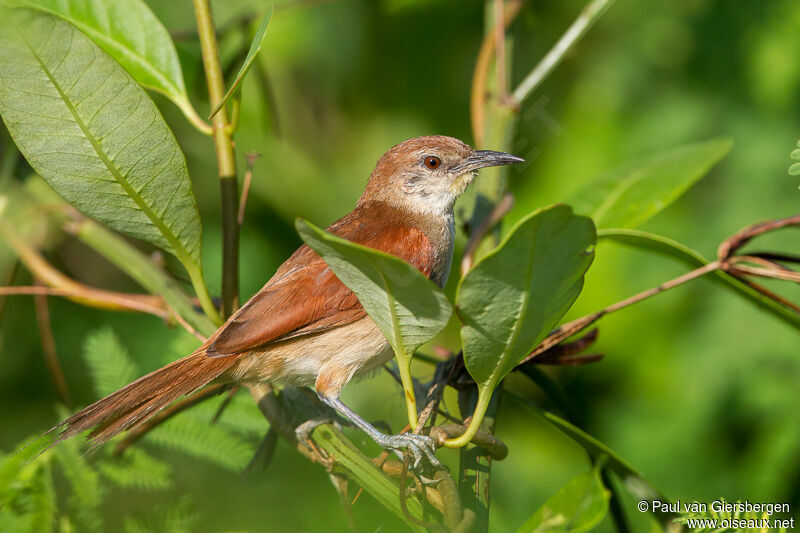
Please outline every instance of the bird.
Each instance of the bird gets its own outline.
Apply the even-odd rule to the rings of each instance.
[[[379,445],[398,454],[405,450],[432,458],[436,444],[431,437],[409,433],[393,435],[382,433],[347,406],[340,398],[340,392],[351,379],[369,373],[390,360],[394,354],[385,337],[362,307],[355,294],[342,283],[319,255],[305,245],[296,250],[264,285],[193,353],[154,371],[86,407],[51,429],[59,432],[52,445],[90,429],[89,440],[96,446],[142,423],[175,400],[211,383],[270,383],[314,388],[319,399],[368,435]],[[522,158],[504,152],[474,149],[454,137],[434,135],[408,139],[394,146],[380,157],[354,209],[326,229],[334,235],[393,255],[411,264],[441,288],[445,286],[451,266],[455,239],[454,204],[482,168],[523,162]]]

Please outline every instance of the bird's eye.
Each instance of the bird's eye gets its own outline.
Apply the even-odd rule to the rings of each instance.
[[[433,156],[429,156],[425,158],[424,163],[426,167],[432,170],[439,168],[441,164],[441,160],[437,157]]]

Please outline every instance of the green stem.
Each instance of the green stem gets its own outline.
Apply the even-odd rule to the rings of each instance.
[[[212,136],[214,131],[211,125],[209,125],[206,121],[201,118],[188,99],[173,100],[173,101],[183,114],[189,123],[199,131],[205,135]]]
[[[227,112],[223,107],[212,119],[213,134],[218,164],[218,170],[220,182],[223,247],[222,276],[222,310],[225,317],[229,316],[238,306],[238,266],[239,226],[237,222],[238,204],[239,200],[235,155]],[[209,95],[210,108],[214,110],[223,99],[225,93],[224,80],[219,57],[219,49],[209,0],[193,0]]]
[[[399,373],[404,391],[404,395],[407,409],[409,424],[412,430],[416,429],[418,421],[418,416],[412,376],[411,377],[410,364],[411,362],[410,357],[406,356],[402,358],[397,357]]]
[[[591,0],[583,9],[578,17],[552,48],[522,81],[512,95],[512,99],[518,104],[528,97],[547,77],[560,63],[569,50],[580,40],[613,2],[615,0]]]
[[[469,425],[464,433],[459,437],[445,440],[443,446],[450,448],[460,448],[469,444],[472,439],[479,430],[488,406],[492,396],[493,386],[481,386],[478,391],[478,399]]]
[[[120,236],[90,219],[84,219],[74,224],[68,225],[67,229],[78,237],[83,242],[94,249],[121,269],[150,293],[160,295],[173,310],[203,336],[210,336],[220,323],[220,319],[202,282],[195,288],[204,311],[213,313],[210,317],[196,311],[191,301],[175,282],[171,279],[146,256]]]

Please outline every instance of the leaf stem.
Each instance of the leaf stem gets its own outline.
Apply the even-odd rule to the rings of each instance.
[[[213,128],[199,115],[188,99],[184,100],[172,100],[182,112],[189,123],[199,131],[205,135],[212,136],[214,132]]]
[[[229,316],[238,306],[238,294],[239,290],[238,269],[239,228],[237,223],[238,201],[238,184],[234,149],[227,112],[223,107],[212,118],[213,133],[220,181],[223,248],[222,273],[222,312],[224,317]],[[223,99],[225,92],[224,81],[219,56],[219,49],[209,0],[193,0],[209,96],[210,109],[216,108]]]
[[[412,430],[416,429],[418,421],[418,417],[416,403],[413,381],[410,370],[411,357],[406,356],[403,360],[397,359],[401,381],[404,391],[404,395],[406,403],[409,424]]]
[[[465,432],[459,437],[445,440],[442,445],[449,448],[460,448],[468,444],[479,430],[488,406],[491,399],[494,386],[493,384],[485,384],[478,388],[478,399],[469,424]]]
[[[583,9],[578,17],[540,62],[530,72],[513,92],[512,99],[518,104],[525,100],[549,75],[558,65],[567,53],[586,33],[613,2],[615,0],[591,0]]]

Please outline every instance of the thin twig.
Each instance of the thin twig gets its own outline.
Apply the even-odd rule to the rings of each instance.
[[[495,38],[495,49],[496,79],[498,97],[500,101],[504,101],[507,97],[507,84],[505,38],[505,25],[504,6],[505,0],[494,0],[494,14],[495,22],[494,26]]]
[[[791,281],[798,283],[800,283],[800,273],[796,272],[777,269],[771,269],[754,267],[738,264],[734,266],[730,266],[726,271],[733,274],[737,273],[747,275]]]
[[[745,278],[737,278],[741,282],[745,284],[754,290],[785,307],[790,309],[799,314],[800,314],[800,306],[788,300],[759,284]]]
[[[586,328],[604,316],[639,302],[660,293],[693,280],[720,268],[720,262],[714,261],[651,289],[639,293],[626,299],[615,303],[599,311],[564,324],[549,335],[524,359],[519,364],[524,364],[571,336]]]
[[[119,456],[128,448],[150,431],[162,424],[174,416],[202,402],[219,394],[224,388],[226,384],[213,384],[189,396],[170,405],[149,419],[128,431],[125,438],[116,446],[113,452],[115,456]]]
[[[10,285],[14,280],[19,269],[20,262],[19,260],[15,260],[10,268],[6,277],[4,281],[3,285]],[[8,295],[0,293],[0,322],[4,314],[8,299]]]
[[[490,66],[496,43],[496,39],[493,32],[488,32],[482,43],[477,59],[471,87],[470,108],[470,113],[475,146],[482,147],[485,143],[485,128],[488,78]],[[523,0],[512,0],[504,8],[505,27],[508,27],[518,14],[523,4]]]
[[[561,61],[569,50],[580,40],[611,4],[615,0],[591,0],[583,9],[578,17],[551,49],[530,72],[513,92],[511,99],[518,105],[522,103],[549,75]]]
[[[49,372],[54,385],[59,397],[64,405],[68,407],[72,405],[71,397],[63,371],[57,353],[56,344],[53,334],[48,302],[46,294],[39,294],[34,296],[34,304],[36,317],[43,351]]]
[[[407,452],[404,457],[402,471],[399,483],[399,504],[405,520],[411,523],[429,530],[436,530],[440,531],[444,530],[441,525],[421,520],[415,517],[408,511],[407,502],[407,486],[409,459],[409,455]]]
[[[790,226],[800,226],[800,215],[793,216],[780,219],[761,222],[746,227],[724,241],[718,248],[718,259],[722,263],[733,256],[739,249],[754,238],[760,235]]]
[[[97,289],[80,284],[79,286],[65,287],[25,286],[0,287],[0,295],[48,295],[65,297],[81,304],[102,309],[136,311],[151,314],[167,321],[171,316],[164,307],[163,301],[159,297],[141,294],[133,294],[119,293]]]
[[[255,161],[262,156],[255,152],[249,152],[245,154],[246,164],[246,169],[244,175],[238,214],[237,219],[238,224],[241,228],[244,220],[245,212],[251,184]]]
[[[346,514],[349,530],[353,533],[357,533],[358,529],[357,528],[351,503],[348,496],[348,479],[345,477],[334,472],[330,472],[329,477],[336,490]]]
[[[461,275],[464,276],[471,268],[473,264],[475,255],[481,242],[485,237],[502,219],[513,207],[513,195],[507,192],[493,209],[488,217],[484,218],[480,225],[472,232],[466,245],[461,264]]]
[[[217,422],[225,410],[230,405],[233,398],[239,390],[240,386],[238,385],[232,385],[228,391],[225,398],[221,403],[211,420],[212,424]]]

